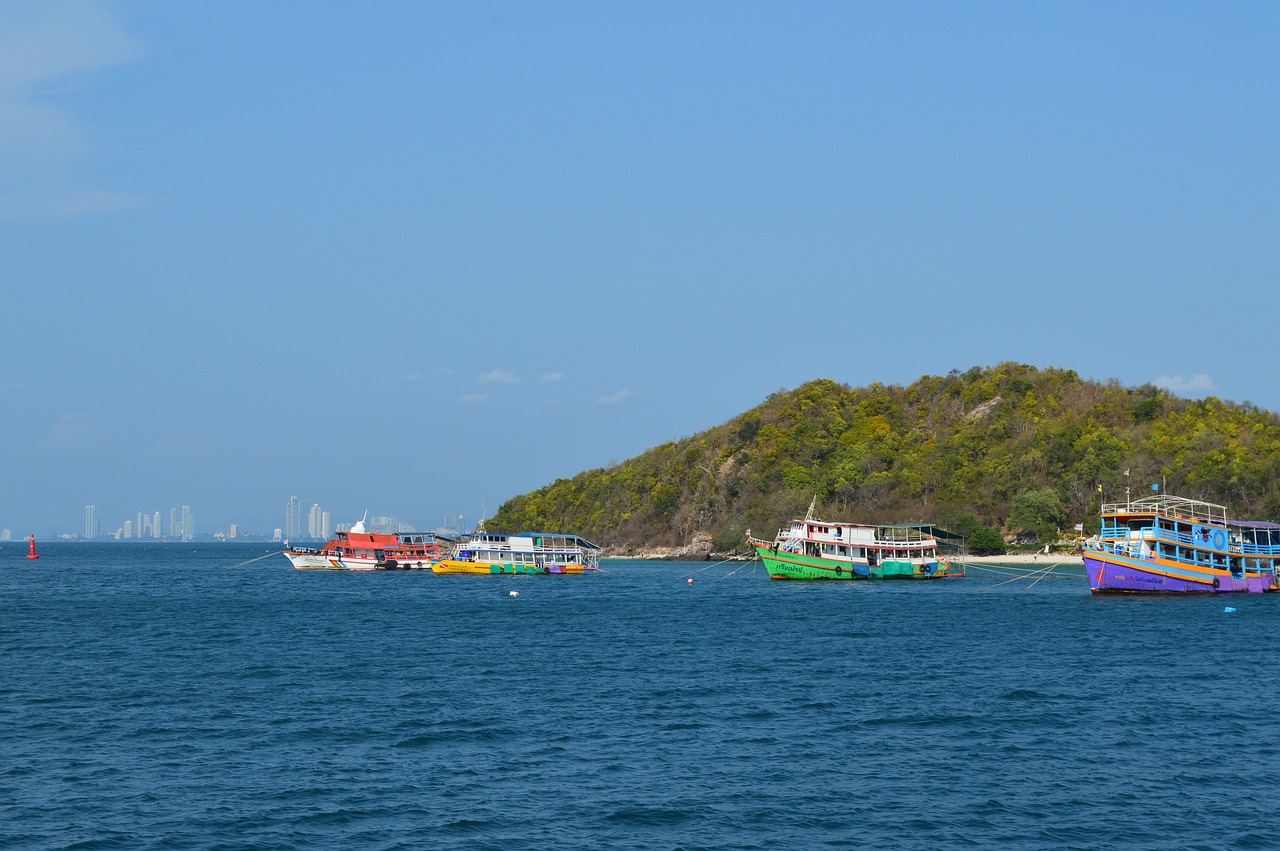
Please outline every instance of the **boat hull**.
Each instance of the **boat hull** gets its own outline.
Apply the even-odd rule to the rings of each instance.
[[[1242,577],[1231,576],[1230,572],[1157,559],[1140,559],[1097,551],[1084,553],[1083,560],[1092,594],[1172,594],[1259,593],[1276,590],[1269,575],[1247,573]]]
[[[428,569],[431,565],[430,558],[419,556],[408,559],[390,559],[380,562],[372,559],[347,557],[339,557],[325,553],[303,553],[285,552],[287,557],[297,570],[337,570],[356,571]]]
[[[286,556],[297,570],[330,570],[373,569],[372,565],[366,568],[349,566],[338,558],[320,553],[301,553],[285,552]]]
[[[950,565],[943,560],[920,563],[903,560],[886,560],[872,567],[864,563],[842,561],[777,550],[771,544],[753,543],[754,548],[764,563],[771,580],[829,580],[846,581],[866,579],[927,579],[942,578],[949,575]]]
[[[506,563],[448,559],[444,559],[431,565],[432,572],[438,574],[495,575],[501,574],[510,575],[548,575],[581,574],[593,568],[578,563],[566,564],[559,563],[550,565],[540,564]]]

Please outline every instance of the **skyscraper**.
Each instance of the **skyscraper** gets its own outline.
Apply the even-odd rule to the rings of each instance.
[[[321,537],[322,523],[322,511],[318,503],[311,507],[308,518],[308,536],[313,539]]]
[[[98,537],[98,523],[95,505],[85,505],[85,527],[84,538],[90,540]]]
[[[286,522],[284,528],[285,537],[289,539],[297,539],[301,538],[301,503],[298,497],[291,496],[286,507]]]
[[[323,511],[321,517],[321,533],[319,537],[328,540],[331,536],[331,515],[329,511]]]
[[[176,508],[171,508],[170,512],[168,533],[171,538],[175,538],[179,537],[179,528]]]
[[[182,541],[192,541],[194,537],[194,517],[189,506],[183,504],[182,509]]]
[[[158,510],[154,512],[152,520],[152,529],[153,535],[157,538],[162,537],[162,520],[160,511]]]

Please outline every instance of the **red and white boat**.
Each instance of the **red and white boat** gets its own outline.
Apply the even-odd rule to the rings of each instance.
[[[297,570],[352,570],[356,571],[430,569],[433,562],[443,557],[433,534],[420,532],[398,533],[367,532],[361,520],[348,532],[339,532],[320,549],[286,546],[284,553]]]

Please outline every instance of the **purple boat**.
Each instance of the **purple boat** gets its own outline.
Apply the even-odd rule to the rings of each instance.
[[[1224,506],[1165,494],[1103,506],[1101,534],[1087,545],[1082,556],[1092,593],[1261,593],[1280,590],[1277,567],[1280,556],[1280,523],[1230,520]]]

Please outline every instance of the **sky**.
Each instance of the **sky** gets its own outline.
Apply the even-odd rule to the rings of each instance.
[[[1280,248],[1280,6],[1274,3],[774,2],[221,2],[0,0],[0,448],[4,461],[0,524],[16,537],[83,531],[85,504],[95,504],[105,533],[141,513],[191,505],[198,532],[281,528],[291,495],[351,523],[367,510],[430,530],[454,513],[469,527],[511,497],[723,423],[780,390],[823,377],[861,387],[1011,361],[1280,409],[1274,366]]]

